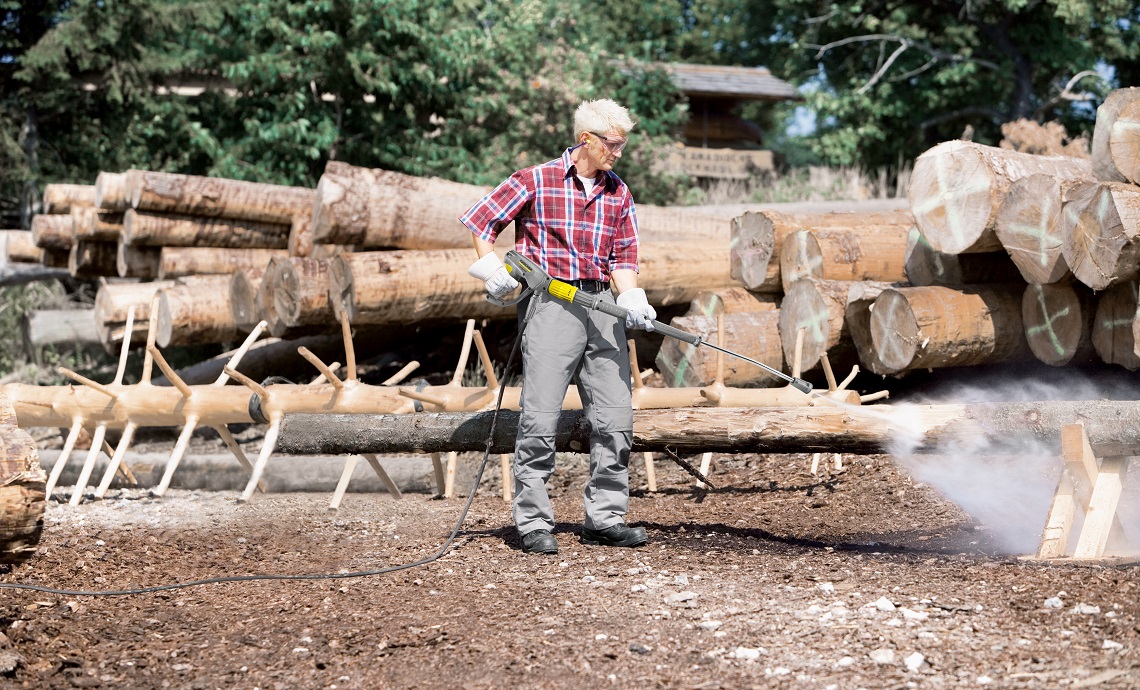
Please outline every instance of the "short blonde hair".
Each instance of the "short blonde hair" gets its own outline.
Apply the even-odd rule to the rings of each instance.
[[[603,134],[613,131],[626,135],[634,128],[635,124],[631,119],[628,110],[611,99],[599,99],[591,101],[582,102],[575,111],[574,118],[575,137],[579,136],[584,132]]]

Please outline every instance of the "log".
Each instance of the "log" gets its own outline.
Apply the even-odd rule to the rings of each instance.
[[[362,249],[392,248],[415,249],[468,248],[471,244],[470,233],[457,219],[488,192],[490,188],[458,183],[436,178],[419,178],[387,170],[362,168],[330,160],[318,184],[311,218],[313,241],[317,243],[346,244]],[[640,204],[636,206],[640,237],[645,240],[680,240],[696,236],[723,241],[727,240],[729,225],[726,218],[718,215]]]
[[[1026,338],[1030,349],[1037,359],[1052,366],[1087,364],[1096,361],[1096,353],[1092,341],[1092,328],[1096,311],[1094,294],[1085,286],[1072,280],[1041,285],[1030,283],[1024,293],[1022,303],[1022,316]]]
[[[779,255],[781,281],[784,292],[788,291],[793,283],[803,277],[822,280],[900,282],[906,281],[905,265],[908,235],[911,226],[897,225],[865,226],[858,231],[823,229],[814,231],[803,230],[792,233],[783,242]]]
[[[52,280],[62,281],[70,277],[66,269],[48,268],[44,266],[27,264],[11,264],[7,265],[0,265],[0,287]]]
[[[960,254],[949,254],[935,250],[914,226],[909,233],[905,265],[906,278],[913,286],[953,286],[1014,280],[1018,274],[1018,269],[1006,251]]]
[[[135,306],[135,311],[131,342],[136,345],[143,345],[148,328],[151,301],[157,291],[174,285],[173,281],[159,281],[147,283],[123,282],[110,283],[104,281],[99,286],[94,303],[94,318],[100,340],[109,352],[123,340],[129,306]]]
[[[274,311],[279,319],[287,326],[294,327],[333,323],[335,319],[329,300],[329,259],[295,258],[280,262],[275,280],[275,288],[273,293]]]
[[[127,188],[127,173],[100,172],[97,176],[95,184],[94,203],[95,207],[104,211],[122,213],[128,209],[126,192]]]
[[[1060,281],[1071,273],[1062,253],[1064,227],[1062,209],[1076,186],[1089,180],[1060,180],[1047,175],[1033,174],[1014,182],[1000,208],[995,221],[995,233],[1024,279],[1030,284],[1048,284]]]
[[[1032,174],[1046,174],[1058,179],[1083,179],[1092,177],[1091,163],[1086,160],[1062,156],[1033,155],[959,140],[941,143],[918,156],[912,173],[908,195],[916,226],[935,250],[952,254],[994,251],[1002,248],[994,230],[995,217],[1013,182]]]
[[[66,270],[68,264],[70,253],[70,248],[65,250],[57,249],[44,249],[41,258],[41,262],[45,268],[60,268]]]
[[[72,208],[82,206],[94,206],[95,198],[95,187],[90,185],[60,184],[56,183],[46,185],[43,192],[42,201],[43,214],[69,214]]]
[[[273,259],[265,269],[251,269],[247,271],[237,271],[230,276],[229,291],[229,297],[233,322],[240,330],[249,331],[262,319],[257,301],[258,290],[266,275],[274,273],[277,259]]]
[[[832,452],[858,454],[944,453],[959,443],[988,444],[987,453],[1022,455],[1033,442],[1060,450],[1060,427],[1082,421],[1095,452],[1103,456],[1140,454],[1140,408],[1132,401],[1050,401],[920,405],[875,405],[849,408],[823,403],[816,406],[777,409],[699,408],[634,410],[633,447],[634,452],[673,450],[686,452],[773,453]],[[484,451],[494,412],[440,413],[353,415],[285,415],[276,447],[279,452],[297,454],[335,454]],[[589,448],[589,423],[581,410],[561,413],[555,447],[562,452],[583,452]],[[490,451],[513,452],[519,413],[503,411],[499,415]]]
[[[287,244],[289,256],[303,258],[312,256],[314,249],[314,240],[310,215],[303,214],[294,218],[290,226]]]
[[[288,328],[277,311],[275,297],[277,291],[278,281],[283,266],[290,261],[286,256],[272,259],[257,284],[257,289],[254,300],[258,318],[267,322],[269,334],[274,337],[283,337]]]
[[[34,439],[25,431],[16,426],[15,412],[7,397],[0,393],[0,564],[14,565],[25,562],[35,554],[43,529],[43,520],[46,507],[46,475],[41,467]]]
[[[9,263],[40,263],[42,258],[42,250],[36,246],[31,232],[23,230],[2,230],[0,234],[0,238],[3,242],[4,249],[3,253]]]
[[[131,209],[124,214],[123,225],[123,236],[126,242],[133,245],[148,246],[284,249],[288,245],[289,226],[275,223],[225,218],[216,218],[186,215],[149,213]]]
[[[1023,360],[1032,356],[1028,348],[1021,318],[1021,299],[1025,284],[968,285],[957,289],[937,286],[886,289],[876,298],[871,308],[870,327],[875,354],[890,374],[910,369],[964,366]]]
[[[26,345],[31,349],[38,349],[48,346],[61,345],[71,347],[82,345],[101,344],[101,339],[95,324],[94,309],[65,309],[63,310],[35,310],[25,315],[22,320],[22,328]]]
[[[1113,90],[1097,109],[1091,152],[1094,173],[1097,179],[1108,182],[1123,182],[1140,183],[1140,127],[1140,88],[1133,87]]]
[[[1136,352],[1140,328],[1137,324],[1138,285],[1136,280],[1129,280],[1113,286],[1098,296],[1092,335],[1093,345],[1099,357],[1106,363],[1119,365],[1131,371],[1140,370],[1140,353]]]
[[[778,370],[782,369],[783,357],[777,325],[779,320],[779,310],[724,314],[725,340],[723,345],[718,341],[717,316],[690,315],[672,319],[671,325],[687,332],[701,335],[704,340],[762,362]],[[674,338],[664,338],[656,358],[656,366],[669,387],[675,388],[707,386],[716,379],[716,351],[708,347],[697,347]],[[726,356],[724,360],[725,386],[769,386],[779,384],[782,380],[754,365],[739,359]]]
[[[891,283],[875,281],[832,281],[804,278],[795,282],[784,297],[779,314],[779,335],[788,369],[792,367],[800,330],[804,331],[801,354],[801,372],[809,371],[820,365],[823,353],[827,353],[833,367],[840,368],[852,364],[857,357],[846,322],[846,310],[853,288],[857,296],[865,298],[891,287]]]
[[[143,171],[137,171],[136,175],[128,177],[127,194],[129,206],[134,209],[158,213],[227,218],[289,225],[295,216],[311,212],[315,195],[311,189],[228,179]]]
[[[795,232],[803,230],[814,233],[825,231],[875,235],[900,233],[905,234],[914,222],[908,210],[878,213],[838,212],[813,214],[809,213],[794,214],[775,211],[748,212],[734,218],[731,224],[730,274],[733,279],[739,281],[748,289],[759,292],[781,292],[783,288],[780,272],[781,249],[788,236]]]
[[[67,252],[73,244],[73,221],[70,213],[53,215],[45,214],[38,214],[32,219],[31,228],[33,240],[38,248],[58,252]]]
[[[200,276],[189,284],[177,284],[158,290],[159,300],[157,317],[156,342],[159,347],[194,344],[221,343],[237,340],[241,332],[234,322],[230,301],[230,286],[231,276],[226,275]]]
[[[516,310],[497,307],[486,301],[483,286],[466,274],[473,255],[469,248],[447,250],[371,252],[344,254],[332,260],[329,269],[332,308],[337,316],[345,309],[353,325],[400,323],[433,319],[478,318],[512,318]],[[723,243],[643,243],[639,248],[640,281],[652,305],[663,306],[691,301],[701,291],[729,287],[731,283],[724,258],[728,250]]]
[[[81,240],[74,243],[69,252],[68,269],[70,276],[77,278],[88,278],[118,275],[117,266],[118,244],[114,242],[106,242]]]
[[[117,244],[116,269],[119,276],[123,278],[135,278],[143,280],[152,280],[158,277],[161,266],[161,247],[139,247],[128,244],[121,239]]]
[[[74,232],[76,239],[90,240],[108,242],[117,242],[122,235],[123,221],[123,212],[102,211],[94,208],[84,208],[79,210],[80,215],[76,215],[77,211],[73,210]]]
[[[1121,183],[1091,182],[1075,185],[1070,192],[1070,200],[1064,205],[1062,234],[1063,238],[1062,253],[1074,276],[1086,285],[1097,291],[1103,290],[1116,283],[1127,281],[1140,274],[1140,188]]]
[[[704,291],[700,293],[691,301],[687,316],[714,316],[721,313],[725,314],[770,311],[779,308],[780,296],[776,295],[751,292],[742,287],[732,287],[727,289]]]
[[[168,279],[185,276],[207,274],[231,274],[235,271],[264,268],[272,258],[287,258],[287,251],[270,249],[242,249],[182,247],[162,247],[161,252],[159,278]]]
[[[93,206],[78,206],[71,209],[68,214],[71,218],[71,229],[73,241],[83,236],[89,235],[93,225],[94,217],[97,212]]]
[[[861,367],[871,373],[885,376],[891,373],[875,352],[870,325],[873,302],[883,290],[872,287],[866,290],[861,288],[862,283],[855,283],[848,291],[844,320]]]

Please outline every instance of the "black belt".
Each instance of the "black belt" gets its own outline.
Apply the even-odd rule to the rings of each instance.
[[[598,293],[610,290],[610,286],[608,281],[582,279],[576,280],[564,280],[558,279],[562,282],[566,283],[580,290],[590,293]]]

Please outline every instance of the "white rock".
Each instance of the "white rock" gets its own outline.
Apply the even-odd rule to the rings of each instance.
[[[598,641],[604,641],[608,640],[608,635],[607,635],[603,633],[600,633],[595,635],[595,640]]]
[[[990,676],[982,675],[975,680],[978,685],[987,685],[993,682],[993,680]]]
[[[635,584],[631,586],[631,593],[642,592],[640,591],[645,591],[649,588],[644,584]]]
[[[890,627],[900,627],[903,625],[903,621],[898,618],[893,618],[889,620],[884,624]]]
[[[722,626],[722,622],[717,620],[709,620],[707,621],[701,621],[697,626],[705,630],[715,631]]]
[[[761,650],[757,648],[752,648],[738,647],[732,652],[731,656],[737,659],[749,661],[754,661],[759,659],[761,655]]]
[[[668,599],[671,603],[681,603],[693,600],[698,596],[695,592],[686,591],[675,593],[670,595]]]
[[[869,657],[877,664],[891,664],[895,663],[895,651],[888,648],[880,648],[869,653]]]
[[[590,583],[596,581],[596,577],[591,575],[588,575],[583,578],[583,582]]]
[[[819,589],[828,594],[834,594],[836,590],[834,586],[831,582],[823,582],[818,585]]]
[[[875,601],[873,605],[877,610],[885,612],[892,612],[896,610],[896,605],[884,596]]]
[[[904,619],[919,621],[924,621],[928,619],[930,614],[927,612],[916,611],[903,607],[899,609]]]
[[[852,666],[855,662],[853,658],[849,656],[845,656],[836,661],[836,666],[840,668],[846,668]]]
[[[686,574],[681,574],[674,577],[673,582],[675,585],[686,586],[689,584],[689,579]]]
[[[916,672],[921,668],[925,661],[924,655],[918,652],[914,652],[904,659],[904,663],[907,669],[912,672]]]
[[[819,605],[813,604],[806,610],[805,614],[812,616],[818,615],[824,612],[826,610]]]
[[[1110,651],[1115,652],[1122,650],[1124,646],[1123,644],[1112,640],[1105,639],[1102,645],[1102,649]]]
[[[791,674],[791,670],[785,667],[777,667],[773,669],[766,669],[766,676],[783,676]]]
[[[1099,614],[1100,610],[1099,606],[1079,603],[1071,609],[1071,612],[1077,614],[1092,615]]]
[[[1052,597],[1044,600],[1044,607],[1051,609],[1058,609],[1063,607],[1063,601],[1058,597]]]
[[[496,589],[496,585],[492,583],[489,583],[484,586],[485,589]]]

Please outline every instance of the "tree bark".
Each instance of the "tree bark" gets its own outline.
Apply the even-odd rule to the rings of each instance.
[[[42,200],[43,214],[53,215],[58,214],[68,214],[73,208],[83,206],[94,206],[95,200],[95,185],[55,184],[47,184],[44,189]]]
[[[1103,456],[1140,454],[1140,408],[1132,401],[1035,402],[891,406],[886,404],[843,409],[824,402],[816,406],[773,409],[705,408],[634,410],[633,451],[655,451],[771,453],[831,452],[858,454],[946,453],[955,443],[986,444],[988,453],[1017,455],[1042,444],[1059,449],[1061,426],[1082,421],[1095,452]],[[494,412],[472,413],[437,413],[357,415],[285,415],[278,441],[278,452],[300,454],[334,454],[483,451]],[[567,410],[560,415],[555,449],[564,452],[586,452],[589,447],[589,422],[584,412]],[[490,450],[500,453],[513,451],[519,413],[500,411]]]
[[[853,365],[856,354],[846,322],[846,310],[851,291],[855,289],[857,295],[865,297],[891,287],[890,283],[875,281],[831,281],[806,278],[797,281],[785,295],[781,305],[779,320],[779,336],[788,370],[793,367],[798,332],[802,329],[804,333],[801,357],[801,372],[809,371],[820,365],[823,353],[827,353],[832,366],[838,368]]]
[[[1070,281],[1063,281],[1043,285],[1029,284],[1022,298],[1022,317],[1027,341],[1030,349],[1039,360],[1053,366],[1088,364],[1097,360],[1092,341],[1092,330],[1095,313],[1095,299],[1091,291],[1084,285]]]
[[[780,312],[774,309],[760,312],[729,313],[724,315],[725,333],[724,344],[719,342],[716,316],[692,315],[674,318],[671,325],[687,332],[698,334],[706,341],[752,358],[779,370],[783,368],[783,357],[777,325]],[[656,358],[656,366],[668,386],[674,388],[707,386],[716,379],[716,349],[695,346],[673,338],[664,338]],[[737,358],[725,356],[724,362],[725,386],[771,386],[783,381],[756,366]]]
[[[344,254],[334,259],[329,268],[331,305],[337,318],[346,309],[352,324],[406,323],[434,319],[512,317],[516,310],[498,307],[487,302],[482,284],[466,275],[473,255],[469,249],[374,252]],[[663,306],[691,301],[701,291],[731,286],[726,263],[727,248],[724,244],[689,243],[642,243],[639,250],[640,280],[652,305]]]
[[[1013,280],[1018,274],[1018,269],[1006,251],[962,254],[949,254],[935,250],[916,228],[912,228],[908,237],[905,271],[908,281],[915,286],[955,286]]]
[[[911,369],[967,366],[1025,359],[1031,356],[1026,342],[1021,316],[1021,299],[1024,284],[965,286],[959,289],[944,287],[922,287],[886,289],[876,298],[871,310],[870,325],[874,352],[889,374]]]
[[[156,343],[161,347],[176,345],[200,344],[230,342],[238,338],[241,332],[235,324],[230,303],[230,284],[231,276],[227,275],[200,276],[189,284],[176,284],[160,290],[157,316]]]
[[[117,275],[117,259],[118,247],[117,243],[109,242],[78,240],[71,248],[69,253],[68,270],[71,276],[77,278],[88,278]]]
[[[1097,291],[1103,290],[1116,283],[1127,281],[1140,274],[1140,188],[1121,183],[1106,183],[1092,182],[1074,186],[1063,212],[1063,238],[1062,253],[1074,276],[1086,285]]]
[[[1063,206],[1076,186],[1092,180],[1060,180],[1049,175],[1033,174],[1014,182],[995,219],[995,231],[998,238],[1025,280],[1032,284],[1048,284],[1058,282],[1070,275],[1069,267],[1063,256]]]
[[[857,237],[905,234],[914,222],[908,210],[878,213],[842,212],[811,214],[794,214],[775,211],[747,212],[733,219],[731,226],[730,272],[732,278],[741,282],[747,289],[759,292],[781,292],[783,288],[780,270],[781,250],[787,238],[793,233],[803,230],[815,234],[848,232]],[[858,256],[864,256],[862,248]]]
[[[33,239],[37,247],[45,250],[57,252],[64,252],[69,251],[74,241],[73,224],[72,216],[68,213],[55,215],[43,214],[38,214],[32,219],[31,228]]]
[[[824,229],[813,231],[805,230],[794,232],[785,239],[780,250],[780,274],[783,291],[787,293],[793,283],[803,277],[821,280],[902,282],[906,280],[905,265],[908,233],[911,225],[897,224],[880,226],[867,226],[857,231]]]
[[[742,287],[732,287],[727,289],[704,291],[698,294],[691,302],[687,316],[714,316],[721,313],[729,314],[755,312],[771,311],[779,308],[780,299],[779,295],[756,293],[751,292]]]
[[[42,250],[35,244],[32,232],[21,230],[4,230],[0,232],[4,245],[4,254],[9,263],[42,263]]]
[[[157,213],[226,218],[289,225],[295,216],[311,212],[315,193],[310,189],[227,179],[144,171],[138,171],[137,175],[128,178],[127,194],[130,207],[137,210]]]
[[[275,311],[284,324],[291,327],[333,323],[335,318],[329,301],[329,259],[301,258],[295,257],[289,260],[281,262],[277,273],[275,291],[273,297]]]
[[[123,278],[135,278],[143,280],[152,280],[158,277],[161,266],[161,247],[139,247],[128,244],[120,238],[117,244],[116,269],[119,276]]]
[[[7,397],[0,393],[0,564],[21,564],[34,555],[42,533],[46,502],[45,498],[46,476],[40,465],[35,442],[29,434],[16,426],[15,413]]]
[[[910,183],[909,198],[917,227],[933,248],[941,252],[955,254],[994,251],[1002,248],[994,230],[994,224],[999,209],[1013,182],[1032,174],[1041,173],[1060,179],[1079,179],[1092,177],[1091,163],[1086,160],[1062,156],[1033,155],[957,140],[940,144],[925,152],[916,160]]]
[[[95,325],[94,309],[69,309],[67,310],[35,310],[25,315],[22,320],[22,326],[25,343],[31,348],[38,349],[50,345],[64,345],[70,347],[78,345],[101,344],[101,339]]]
[[[1106,363],[1119,365],[1131,371],[1140,370],[1140,355],[1137,351],[1137,344],[1140,340],[1140,327],[1137,323],[1138,293],[1137,279],[1114,284],[1097,298],[1096,314],[1092,332],[1093,345],[1100,358]]]
[[[1091,152],[1094,173],[1097,179],[1108,182],[1123,182],[1140,183],[1140,138],[1137,133],[1140,129],[1140,88],[1133,87],[1113,90],[1097,109]]]
[[[492,189],[434,178],[418,178],[386,170],[362,168],[330,160],[318,184],[312,217],[313,242],[354,245],[361,251],[384,248],[423,249],[467,248],[471,246],[471,233],[457,219]],[[699,237],[726,242],[728,234],[727,218],[674,208],[636,205],[639,230],[642,239],[663,241]]]
[[[128,206],[126,194],[127,186],[127,173],[99,172],[95,183],[94,206],[103,211],[121,213],[127,210]]]
[[[65,280],[68,276],[66,269],[48,268],[44,266],[21,264],[0,266],[0,287],[4,287],[51,280]]]
[[[151,302],[156,292],[163,288],[173,286],[174,281],[157,281],[146,283],[125,282],[121,283],[101,283],[94,302],[94,318],[100,340],[108,351],[112,351],[123,339],[129,307],[133,305],[135,309],[132,343],[144,344],[149,322]]]
[[[254,269],[262,269],[274,258],[286,258],[287,250],[265,249],[242,249],[179,247],[162,247],[161,252],[159,278],[167,279],[185,276],[207,274],[230,274],[236,271]]]
[[[144,246],[199,247],[258,249],[286,249],[288,242],[289,226],[275,223],[182,215],[164,215],[142,212],[132,209],[124,214],[123,235],[128,244]]]

